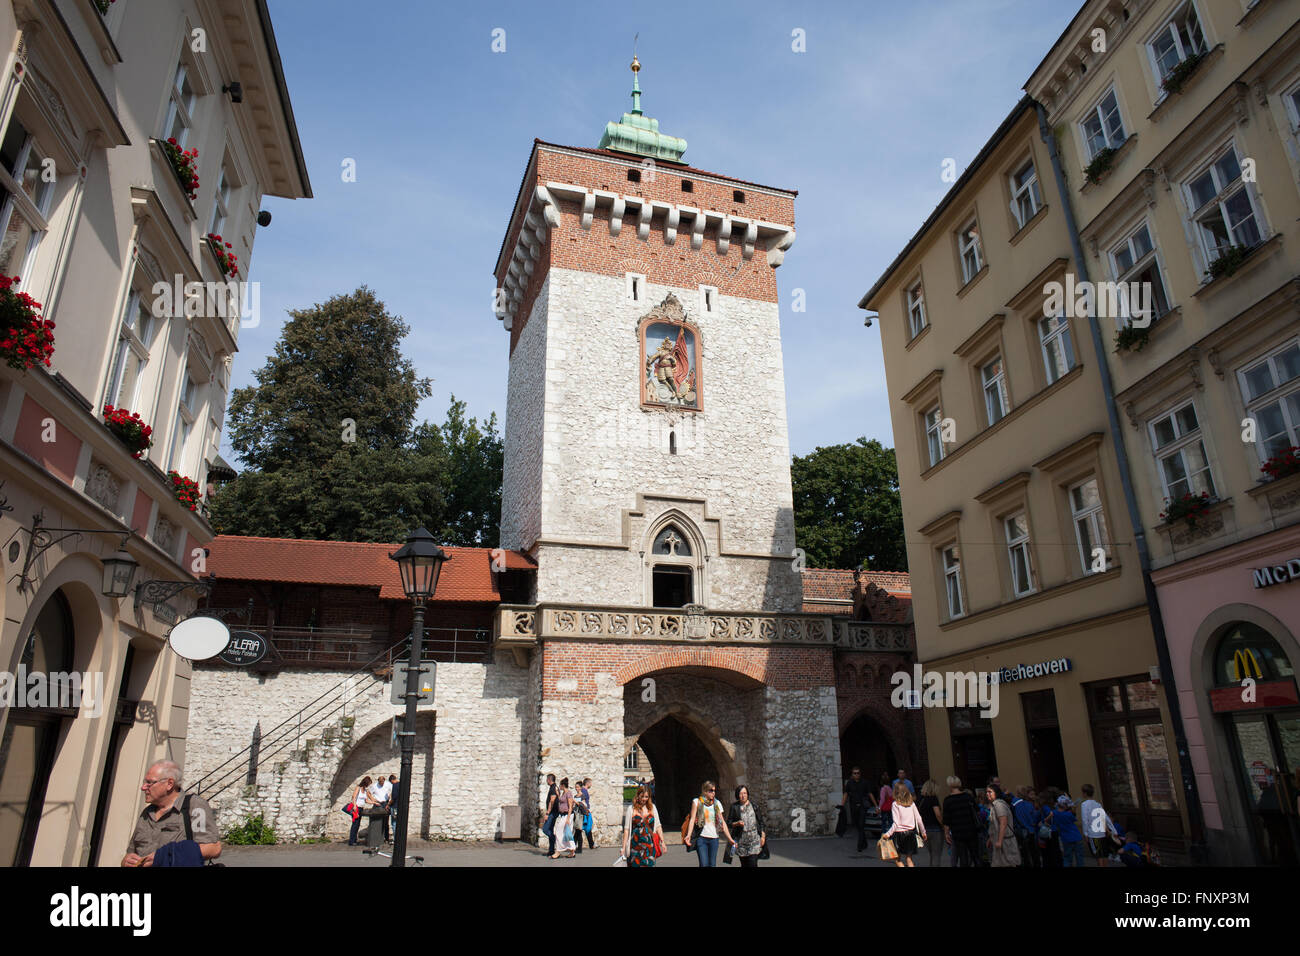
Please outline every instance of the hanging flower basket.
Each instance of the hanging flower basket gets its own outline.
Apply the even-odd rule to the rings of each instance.
[[[1115,338],[1116,352],[1123,351],[1140,352],[1147,343],[1150,337],[1150,327],[1137,327],[1130,325],[1119,330]]]
[[[1205,273],[1213,279],[1232,275],[1249,256],[1255,247],[1234,245],[1227,248],[1211,263]]]
[[[1206,55],[1198,53],[1187,57],[1172,68],[1162,82],[1162,88],[1170,95],[1179,93]]]
[[[237,257],[232,251],[232,244],[223,240],[222,236],[210,232],[206,238],[225,275],[230,278],[236,278],[238,274]]]
[[[177,499],[191,511],[197,511],[199,498],[199,489],[196,481],[188,477],[180,475],[176,470],[169,470],[168,477],[170,479],[173,493]]]
[[[1271,457],[1262,465],[1261,470],[1266,474],[1269,481],[1285,478],[1300,472],[1300,447],[1292,446]]]
[[[0,277],[0,355],[12,369],[25,371],[39,364],[50,366],[54,347],[54,322],[42,318],[39,312],[41,305],[25,293],[15,292],[12,287],[18,283],[18,277]]]
[[[161,144],[180,183],[191,201],[196,200],[200,182],[196,171],[197,167],[198,150],[194,149],[186,151],[181,149],[175,138],[170,138],[165,142]]]
[[[111,405],[105,405],[103,415],[107,427],[132,453],[135,458],[140,458],[145,450],[152,446],[152,428],[142,421],[138,413],[133,413],[124,408],[115,408]]]
[[[1204,515],[1213,505],[1217,503],[1217,499],[1210,496],[1208,492],[1203,492],[1198,496],[1192,492],[1173,500],[1166,498],[1166,510],[1159,515],[1164,524],[1172,524],[1180,520],[1185,520],[1189,528],[1195,528],[1197,519]]]
[[[1089,184],[1096,185],[1107,172],[1111,169],[1117,149],[1106,147],[1098,152],[1084,170],[1086,180]]]

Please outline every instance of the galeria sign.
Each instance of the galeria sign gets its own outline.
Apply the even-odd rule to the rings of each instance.
[[[1300,558],[1295,558],[1287,561],[1285,565],[1253,569],[1253,587],[1257,589],[1300,579]]]

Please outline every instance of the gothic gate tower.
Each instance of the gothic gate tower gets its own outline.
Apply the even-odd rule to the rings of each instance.
[[[528,809],[544,773],[594,778],[605,809],[617,812],[624,757],[638,741],[653,766],[661,805],[666,784],[678,804],[710,773],[723,791],[744,781],[771,810],[807,808],[807,832],[815,832],[839,773],[830,619],[801,615],[801,584],[793,559],[794,533],[776,269],[794,240],[794,192],[695,169],[681,161],[687,142],[665,134],[640,108],[639,62],[633,58],[633,110],[607,126],[596,149],[535,141],[496,265],[496,314],[511,337],[500,545],[529,553],[538,563],[533,607],[503,608],[496,640],[534,670],[538,767],[524,767],[521,800]]]

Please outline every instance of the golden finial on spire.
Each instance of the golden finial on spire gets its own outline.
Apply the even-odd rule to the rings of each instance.
[[[639,32],[634,37],[634,53],[633,60],[630,66],[631,71],[635,74],[638,73],[641,67],[636,55],[636,51],[637,41],[639,37]]]

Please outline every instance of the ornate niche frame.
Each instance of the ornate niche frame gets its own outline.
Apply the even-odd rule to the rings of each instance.
[[[662,302],[643,317],[638,325],[640,392],[642,409],[676,412],[699,412],[703,410],[702,397],[703,390],[702,345],[698,326],[687,320],[685,309],[671,292]],[[667,389],[675,390],[680,401],[664,393]]]

